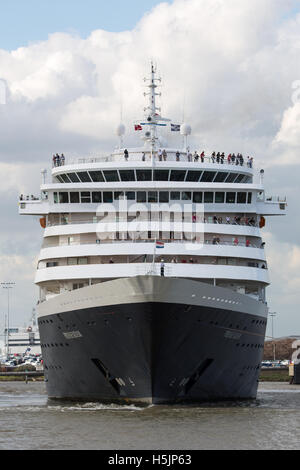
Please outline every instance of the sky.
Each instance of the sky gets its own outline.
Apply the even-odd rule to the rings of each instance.
[[[0,37],[0,282],[13,281],[17,284],[11,291],[11,324],[18,325],[28,321],[37,298],[37,290],[33,283],[37,257],[41,246],[42,232],[37,218],[18,216],[18,194],[38,194],[42,168],[50,169],[52,154],[58,152],[71,157],[101,154],[112,150],[117,143],[115,132],[121,116],[127,129],[125,139],[127,146],[135,143],[132,122],[140,118],[144,106],[143,79],[148,72],[150,59],[154,60],[163,79],[161,104],[164,115],[180,123],[183,117],[192,126],[191,147],[208,151],[240,152],[254,156],[256,169],[264,168],[267,194],[288,197],[288,213],[286,217],[269,217],[263,233],[272,283],[267,291],[270,310],[277,313],[274,323],[275,336],[300,335],[299,294],[300,286],[299,191],[300,136],[300,1],[289,0],[177,0],[161,3],[157,1],[58,1],[12,1],[1,4]],[[7,309],[7,291],[0,290],[0,328]],[[271,334],[270,323],[266,334]]]

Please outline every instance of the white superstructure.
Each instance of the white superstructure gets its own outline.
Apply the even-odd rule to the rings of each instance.
[[[158,132],[161,127],[170,127],[170,121],[161,117],[160,110],[156,105],[156,85],[155,71],[152,65],[149,87],[149,105],[145,110],[145,119],[138,124],[142,129],[143,147],[128,148],[128,159],[123,144],[125,128],[122,124],[116,130],[121,142],[119,148],[109,155],[78,159],[58,158],[54,160],[51,183],[44,182],[41,187],[41,197],[37,198],[21,196],[20,213],[24,215],[39,215],[44,229],[43,244],[39,256],[35,282],[40,288],[40,303],[57,295],[110,280],[152,274],[168,277],[190,279],[229,289],[265,302],[265,289],[269,282],[268,268],[260,229],[264,226],[266,215],[286,215],[286,199],[266,197],[263,184],[263,175],[247,157],[230,159],[221,154],[202,153],[202,149],[188,149],[188,138],[192,128],[187,124],[181,125],[181,135],[184,140],[184,148],[164,148]],[[177,144],[182,147],[181,138]]]

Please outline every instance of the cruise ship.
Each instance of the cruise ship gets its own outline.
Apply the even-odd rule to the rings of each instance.
[[[233,153],[228,156],[223,153],[189,148],[191,126],[185,123],[180,125],[162,117],[157,101],[159,82],[155,66],[151,64],[150,76],[145,80],[147,105],[144,109],[143,118],[134,125],[139,144],[132,149],[124,146],[125,126],[121,123],[117,128],[116,148],[111,154],[77,159],[55,154],[49,182],[44,171],[40,197],[20,195],[19,210],[21,215],[38,216],[44,233],[35,279],[40,291],[37,310],[47,390],[49,398],[154,404],[232,399],[247,399],[256,397],[268,315],[266,289],[269,284],[268,266],[261,231],[265,225],[267,216],[281,216],[286,214],[286,198],[266,196],[264,188],[264,170],[256,168],[252,158]],[[176,145],[168,146],[165,141],[167,133]]]

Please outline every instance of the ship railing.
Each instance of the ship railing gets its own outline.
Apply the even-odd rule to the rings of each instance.
[[[92,157],[74,158],[67,158],[64,160],[59,160],[52,163],[52,167],[55,168],[67,165],[72,165],[89,164],[111,162],[127,162],[129,163],[133,161],[151,162],[153,160],[158,162],[171,161],[191,163],[208,163],[222,165],[227,165],[233,167],[246,167],[250,169],[254,168],[253,162],[251,162],[244,158],[243,160],[237,158],[233,161],[229,161],[227,157],[223,158],[208,156],[200,157],[202,156],[195,157],[194,154],[188,156],[186,152],[181,152],[179,157],[176,157],[176,152],[167,152],[167,156],[165,158],[158,156],[157,151],[151,156],[151,152],[147,151],[144,153],[140,151],[135,152],[135,151],[129,153],[128,159],[125,158],[123,153],[112,154]]]
[[[65,225],[69,225],[96,224],[101,224],[121,223],[121,222],[130,224],[134,222],[139,223],[144,223],[151,222],[151,219],[145,219],[147,220],[139,219],[134,219],[127,221],[121,218],[117,218],[113,220],[106,220],[105,219],[98,220],[95,218],[90,218],[90,219],[74,221],[64,220],[52,222],[50,221],[47,222],[47,227],[52,227]],[[182,222],[189,223],[200,223],[214,225],[231,225],[251,227],[258,228],[259,224],[255,222],[250,222],[236,221],[232,219],[227,221],[210,221],[206,219],[199,220],[193,220],[187,221],[183,220]],[[176,222],[180,223],[180,220],[174,221],[165,221],[171,223],[176,223]],[[152,220],[152,222],[159,222],[156,220]],[[163,223],[163,221],[160,222]]]
[[[251,242],[231,241],[225,241],[218,239],[212,239],[208,240],[200,241],[196,239],[187,240],[177,239],[179,240],[169,239],[160,239],[163,243],[168,244],[179,244],[186,245],[193,244],[201,246],[204,245],[225,246],[242,247],[248,247],[258,249],[264,249],[265,244],[263,243],[259,244]],[[54,245],[44,246],[43,249],[63,247],[70,246],[88,246],[98,244],[105,245],[109,244],[124,243],[130,244],[145,243],[156,243],[156,239],[133,239],[119,240],[115,239],[109,239],[103,240],[97,239],[93,241],[81,243],[63,243],[59,245]]]

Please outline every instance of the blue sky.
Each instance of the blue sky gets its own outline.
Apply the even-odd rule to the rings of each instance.
[[[11,0],[7,2],[0,1],[0,48],[10,50],[27,45],[32,42],[40,40],[46,40],[49,34],[56,32],[76,32],[82,37],[88,36],[90,32],[96,29],[103,29],[117,32],[133,28],[142,17],[144,13],[163,1],[159,0],[86,0]],[[165,0],[168,4],[172,1]]]

